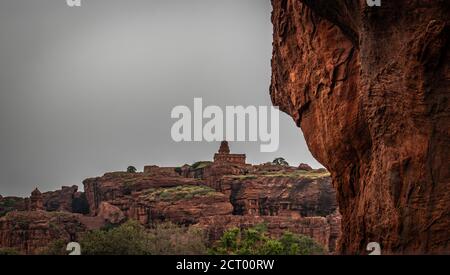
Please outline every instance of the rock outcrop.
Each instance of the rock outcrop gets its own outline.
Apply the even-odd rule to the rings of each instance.
[[[221,191],[230,196],[230,200],[233,205],[235,215],[280,216],[304,217],[327,216],[337,211],[336,193],[333,188],[329,177],[315,178],[293,174],[289,175],[275,174],[269,174],[265,175],[225,176],[219,180]]]
[[[310,171],[314,170],[313,169],[312,167],[307,164],[303,163],[301,163],[298,167],[299,170]]]
[[[121,210],[117,207],[108,203],[109,202],[102,202],[100,205],[99,210],[98,217],[100,217],[106,222],[110,224],[119,224],[123,221],[125,220],[125,216]]]
[[[76,212],[77,209],[73,209],[75,204],[74,201],[78,200],[82,200],[82,193],[78,193],[78,187],[74,185],[70,187],[64,185],[60,190],[54,191],[46,192],[42,194],[44,207],[47,211]]]
[[[312,154],[330,171],[341,211],[343,235],[339,245],[339,252],[346,254],[363,254],[368,242],[379,242],[384,253],[450,253],[450,114],[449,99],[450,95],[449,8],[448,1],[382,1],[382,7],[369,7],[364,0],[337,1],[317,0],[272,0],[274,30],[271,95],[273,103],[290,115],[302,130]]]
[[[222,143],[221,148],[214,162],[202,161],[180,167],[145,166],[144,173],[119,172],[107,173],[100,177],[87,179],[83,182],[85,193],[79,193],[77,187],[64,187],[59,191],[42,193],[36,189],[28,199],[0,198],[0,210],[7,215],[0,219],[0,247],[11,247],[28,254],[37,252],[54,240],[72,241],[78,239],[78,233],[120,224],[128,219],[133,219],[148,227],[160,222],[167,221],[187,226],[196,226],[207,230],[210,242],[215,242],[229,226],[246,227],[255,226],[261,223],[266,223],[270,234],[279,235],[288,230],[293,232],[310,236],[333,252],[340,234],[340,217],[336,200],[336,193],[332,186],[328,171],[321,169],[308,171],[283,165],[266,164],[260,165],[245,164],[243,155],[230,154],[226,143]],[[87,208],[86,213],[78,211],[83,205]]]
[[[193,186],[206,185],[204,180],[193,178],[185,178],[175,173],[172,177],[168,177],[165,171],[163,176],[153,173],[137,173],[116,172],[112,173],[107,173],[101,177],[86,179],[83,183],[86,196],[90,209],[91,215],[96,215],[102,201],[109,202],[115,201],[118,205],[121,201],[130,202],[134,200],[133,198],[139,197],[143,191],[158,188],[173,188],[179,186]]]
[[[108,173],[101,177],[84,180],[85,191],[91,208],[91,215],[103,216],[104,208],[114,208],[128,218],[138,220],[143,226],[162,221],[169,221],[185,225],[199,224],[203,227],[220,228],[214,232],[223,232],[227,227],[219,221],[234,220],[230,224],[242,226],[256,225],[256,221],[268,221],[271,233],[290,229],[297,233],[303,233],[316,239],[333,251],[337,240],[340,235],[340,219],[336,199],[336,193],[331,184],[331,180],[327,171],[320,170],[306,171],[293,167],[268,164],[255,166],[236,163],[218,163],[200,162],[185,170],[196,171],[196,173],[180,173],[170,176],[171,172],[167,169],[154,166],[145,173]],[[272,221],[277,224],[282,223],[281,227],[271,226]],[[209,235],[211,238],[220,237],[218,233]],[[286,228],[283,224],[290,224]]]
[[[58,240],[63,240],[67,242],[76,241],[79,237],[81,233],[85,232],[86,228],[80,221],[77,214],[64,213],[58,212],[48,212],[40,210],[38,211],[14,211],[9,213],[0,219],[0,247],[9,247],[26,254],[34,254],[40,252],[38,251],[53,241]]]

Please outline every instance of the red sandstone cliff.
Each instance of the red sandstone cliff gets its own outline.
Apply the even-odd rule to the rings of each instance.
[[[416,0],[382,1],[382,7],[368,7],[365,0],[336,1],[320,0],[272,0],[274,33],[273,69],[271,95],[273,103],[292,116],[303,132],[312,153],[331,173],[342,217],[343,235],[339,245],[340,252],[346,254],[363,254],[368,241],[380,242],[384,253],[450,253],[450,121],[449,2],[444,0],[422,1]]]
[[[91,208],[91,215],[101,215],[101,206],[105,204],[118,209],[125,217],[137,220],[145,225],[164,220],[186,225],[196,224],[207,231],[211,241],[217,239],[224,230],[232,226],[247,227],[263,222],[268,222],[269,233],[276,235],[286,230],[310,236],[329,248],[332,253],[335,249],[335,245],[340,235],[340,216],[337,209],[336,194],[331,185],[329,174],[325,171],[306,171],[295,168],[272,165],[239,165],[225,164],[215,165],[211,164],[193,174],[202,178],[192,178],[192,173],[171,175],[166,168],[153,167],[146,173],[108,173],[101,177],[84,180],[85,191]]]
[[[14,248],[23,253],[30,254],[39,253],[39,249],[43,248],[53,241],[58,240],[63,240],[67,242],[76,241],[82,233],[86,231],[86,226],[80,220],[81,215],[75,214],[57,212],[35,211],[14,211],[9,213],[5,216],[0,218],[0,248],[7,247]]]

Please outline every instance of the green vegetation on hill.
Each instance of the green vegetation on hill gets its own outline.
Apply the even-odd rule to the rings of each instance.
[[[210,252],[211,254],[222,255],[318,255],[327,253],[326,249],[309,237],[292,233],[287,231],[279,238],[274,238],[267,235],[265,226],[258,226],[256,227],[243,230],[237,228],[233,228],[225,231],[218,243]]]
[[[137,171],[137,169],[133,166],[128,166],[127,171],[127,173],[136,173]]]
[[[301,178],[316,179],[327,177],[331,176],[330,175],[330,173],[326,170],[315,170],[309,171],[299,170],[295,170],[293,171],[284,171],[266,172],[262,172],[255,174],[238,175],[228,176],[231,178],[239,179],[244,180],[255,179],[259,177],[285,177],[303,179]]]
[[[18,203],[19,198],[2,198],[4,199],[0,200],[0,217],[4,216],[5,215],[9,212],[15,210],[15,208]]]
[[[131,220],[117,227],[104,230],[94,230],[87,233],[79,240],[82,255],[199,255],[206,254],[207,250],[205,239],[202,231],[193,227],[184,227],[169,223],[156,224],[152,228],[147,229],[136,221]],[[61,240],[57,240],[41,251],[40,254],[49,255],[68,255],[65,250],[66,242]]]
[[[214,196],[220,194],[213,189],[207,186],[203,186],[183,185],[185,186],[180,186],[169,188],[153,188],[146,191],[146,198],[152,201],[167,201],[186,200],[194,198],[201,197]]]
[[[284,158],[280,157],[275,159],[274,159],[272,163],[274,165],[285,166],[289,166],[289,164]]]
[[[83,235],[79,241],[82,255],[204,255],[208,254],[217,255],[310,255],[327,254],[326,249],[309,237],[286,232],[279,238],[268,237],[266,225],[260,225],[244,230],[233,228],[224,232],[221,238],[215,245],[209,246],[203,231],[193,226],[187,227],[176,225],[170,222],[157,224],[150,228],[146,228],[136,221],[131,220],[119,226],[90,231]],[[45,255],[67,255],[66,247],[67,242],[63,240],[56,240],[38,253]],[[17,253],[15,250],[0,250],[0,255]]]
[[[0,248],[0,256],[4,256],[17,255],[21,255],[21,253],[17,250],[13,248]]]

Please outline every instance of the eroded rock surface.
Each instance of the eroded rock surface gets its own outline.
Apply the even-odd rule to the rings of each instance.
[[[365,0],[336,1],[318,0],[272,0],[274,33],[273,69],[271,95],[273,103],[292,116],[297,125],[301,127],[311,152],[331,173],[333,184],[337,191],[339,207],[342,214],[342,236],[338,252],[346,254],[362,254],[368,242],[375,241],[380,243],[384,253],[450,253],[450,127],[449,8],[448,1],[382,1],[382,7],[368,7]]]
[[[49,212],[40,210],[38,211],[13,211],[0,218],[0,247],[9,247],[26,254],[32,254],[39,253],[39,249],[43,248],[53,241],[58,240],[63,240],[67,242],[76,241],[79,237],[81,233],[85,232],[86,226],[80,222],[78,214],[74,214],[57,212]]]
[[[7,206],[3,212],[10,212],[0,220],[0,247],[13,247],[24,253],[34,253],[53,240],[60,239],[68,241],[78,238],[78,232],[103,228],[105,226],[118,225],[128,219],[133,219],[148,227],[160,222],[167,221],[188,226],[199,226],[207,231],[210,242],[216,241],[226,229],[234,226],[244,228],[266,223],[270,234],[279,235],[286,231],[310,236],[333,252],[340,234],[340,216],[336,200],[336,193],[331,184],[329,173],[324,169],[320,169],[307,171],[293,167],[268,163],[260,165],[246,164],[244,154],[230,154],[228,144],[223,142],[214,161],[202,161],[180,167],[145,166],[144,173],[114,172],[98,177],[87,179],[83,182],[85,193],[77,192],[77,187],[64,187],[59,191],[42,193],[36,188],[28,199],[8,198],[0,198],[0,206]],[[85,200],[88,207],[87,215],[78,214],[78,203]],[[55,234],[62,233],[60,238]],[[24,208],[20,209],[21,202]],[[20,230],[16,231],[18,225]]]

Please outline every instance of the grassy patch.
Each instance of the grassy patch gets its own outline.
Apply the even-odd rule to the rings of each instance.
[[[213,189],[206,186],[176,186],[178,187],[166,188],[153,188],[146,191],[146,199],[153,201],[170,201],[187,200],[199,197],[214,196],[218,193]]]
[[[331,174],[327,171],[319,170],[305,171],[301,170],[296,170],[294,171],[288,171],[290,172],[282,171],[270,172],[264,171],[258,174],[237,175],[229,176],[230,178],[242,180],[248,180],[255,179],[259,177],[272,177],[274,178],[279,177],[283,178],[284,177],[295,178],[302,179],[300,178],[317,179],[331,176],[329,175]]]

